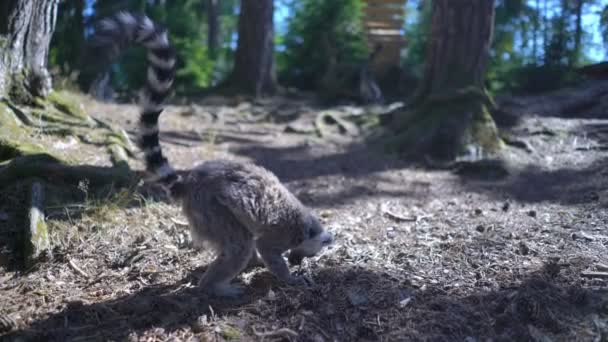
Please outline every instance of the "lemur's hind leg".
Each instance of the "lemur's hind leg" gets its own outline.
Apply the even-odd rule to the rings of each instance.
[[[243,287],[231,283],[246,266],[252,255],[254,253],[255,245],[251,236],[243,236],[233,235],[231,241],[224,241],[217,245],[217,254],[216,259],[212,262],[199,282],[199,286],[205,291],[213,295],[225,297],[234,297],[243,293]]]

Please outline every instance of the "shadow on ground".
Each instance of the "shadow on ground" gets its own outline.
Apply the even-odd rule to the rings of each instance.
[[[232,327],[232,337],[256,336],[252,327],[261,322],[268,326],[287,327],[300,334],[297,340],[308,341],[318,334],[326,339],[363,340],[371,341],[382,339],[450,341],[456,340],[493,338],[497,340],[536,340],[540,337],[560,336],[566,338],[582,326],[594,326],[592,318],[605,310],[607,294],[578,287],[549,269],[544,269],[527,276],[522,283],[503,284],[499,290],[489,291],[474,288],[458,293],[449,286],[437,285],[412,286],[406,274],[391,275],[383,272],[353,266],[321,269],[314,277],[316,283],[309,288],[273,287],[275,298],[265,296],[274,279],[262,276],[268,272],[259,273],[251,282],[249,293],[241,299],[230,301],[211,299],[187,284],[192,281],[192,275],[175,283],[148,287],[129,295],[107,301],[90,304],[71,302],[59,312],[33,323],[28,327],[5,336],[5,341],[42,340],[50,341],[101,340],[125,340],[132,334],[139,335],[151,329],[161,329],[165,334],[180,333],[183,338],[190,332],[213,332],[215,326]],[[277,322],[267,322],[272,316]]]
[[[575,165],[571,167],[549,170],[533,165],[529,165],[522,169],[515,172],[503,181],[492,183],[471,182],[467,177],[460,177],[461,181],[467,190],[481,192],[502,199],[506,197],[519,201],[528,203],[551,202],[566,205],[577,205],[596,202],[602,199],[600,195],[608,189],[608,160],[602,152],[608,149],[608,124],[602,123],[581,124],[579,136],[585,137],[588,144],[579,146],[575,149],[583,152],[587,162],[585,166],[578,167]]]
[[[608,160],[600,160],[585,168],[580,169],[574,168],[569,168],[547,171],[534,166],[529,166],[502,182],[491,183],[471,182],[466,178],[460,178],[467,191],[476,191],[501,199],[507,198],[526,203],[552,202],[567,205],[577,205],[596,202],[600,199],[600,193],[608,189],[608,180],[605,175],[608,164]]]

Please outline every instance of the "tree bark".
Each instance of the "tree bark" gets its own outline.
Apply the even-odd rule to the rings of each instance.
[[[493,101],[485,91],[484,80],[493,31],[494,17],[494,0],[434,0],[432,4],[431,34],[428,45],[423,79],[410,106],[410,111],[397,118],[396,126],[399,133],[393,142],[403,149],[421,152],[440,159],[451,159],[473,150],[483,154],[497,150],[501,143],[493,120],[487,108],[493,107]]]
[[[214,59],[217,55],[217,51],[219,44],[219,0],[207,0],[207,6],[208,28],[208,46],[209,56]]]
[[[9,95],[17,100],[30,101],[33,96],[47,96],[52,87],[51,78],[47,68],[48,55],[50,42],[56,23],[58,0],[35,1],[31,0],[10,0],[9,11],[8,29],[5,47],[0,54],[0,96]]]
[[[576,23],[574,43],[574,50],[572,58],[570,64],[572,66],[579,62],[581,54],[582,30],[582,16],[583,0],[576,0],[575,7]]]
[[[5,0],[7,1],[4,1],[0,2],[0,37],[5,36],[8,32],[8,23],[10,4],[11,1]]]
[[[275,93],[277,87],[274,62],[274,30],[273,15],[274,7],[273,0],[241,0],[238,29],[238,38],[234,69],[229,82],[231,86],[258,96]]]
[[[538,60],[537,56],[538,56],[537,50],[538,51],[537,45],[538,47],[538,33],[540,25],[540,18],[542,17],[541,13],[540,4],[540,0],[536,0],[536,16],[534,17],[533,24],[533,53],[532,51],[533,59],[533,64],[536,65]]]

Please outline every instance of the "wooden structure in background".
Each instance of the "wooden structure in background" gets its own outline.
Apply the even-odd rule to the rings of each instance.
[[[403,34],[403,29],[405,17],[405,10],[406,0],[363,0],[363,20],[367,35],[367,40],[371,51],[376,44],[380,43],[383,47],[373,63],[372,68],[377,77],[381,78],[394,67],[400,67],[400,56],[401,50],[405,44],[405,40]]]

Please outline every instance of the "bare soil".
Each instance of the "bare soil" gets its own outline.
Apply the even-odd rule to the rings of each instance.
[[[46,209],[54,247],[53,258],[28,270],[19,270],[6,263],[0,274],[0,337],[10,341],[401,341],[599,341],[608,340],[608,212],[608,187],[606,149],[608,118],[582,119],[548,113],[531,113],[519,106],[520,122],[507,130],[509,143],[505,151],[507,177],[490,178],[480,167],[434,170],[382,154],[351,135],[337,134],[320,138],[312,133],[292,132],[294,125],[308,128],[318,111],[309,101],[280,98],[257,103],[213,100],[196,104],[170,106],[161,117],[161,141],[167,156],[177,169],[189,169],[204,159],[229,158],[254,161],[274,171],[305,203],[315,209],[336,237],[335,245],[292,271],[305,274],[315,281],[308,287],[291,287],[281,284],[263,268],[247,269],[236,281],[246,284],[247,295],[233,300],[211,298],[196,288],[196,282],[213,256],[207,251],[193,249],[181,210],[153,186],[139,186],[134,193],[122,192],[102,201],[97,199]],[[82,98],[90,114],[125,128],[132,135],[137,119],[137,107],[129,105],[104,104]],[[60,145],[69,155],[82,157],[83,163],[108,163],[103,151],[72,143]],[[19,193],[5,193],[0,205],[0,221],[10,222]],[[13,236],[19,228],[8,226],[3,237]],[[133,169],[142,169],[141,159],[130,160]],[[342,112],[354,109],[333,108]]]

